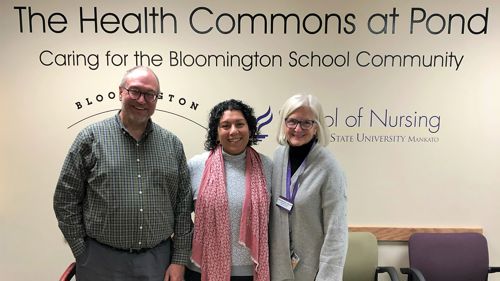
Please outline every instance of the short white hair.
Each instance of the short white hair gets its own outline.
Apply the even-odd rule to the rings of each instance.
[[[310,109],[313,113],[315,117],[315,121],[317,124],[317,133],[316,137],[319,144],[323,146],[327,146],[329,142],[328,130],[325,124],[323,110],[318,98],[312,95],[308,94],[297,94],[287,99],[281,108],[279,113],[280,117],[278,131],[277,140],[279,144],[283,145],[287,144],[286,133],[285,119],[295,111],[299,108],[304,107]]]

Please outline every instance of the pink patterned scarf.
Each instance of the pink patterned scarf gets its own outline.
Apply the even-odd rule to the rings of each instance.
[[[224,164],[221,145],[211,152],[205,164],[195,208],[195,223],[192,250],[192,261],[201,268],[201,281],[229,281],[231,272],[231,241],[228,200],[226,188]],[[263,172],[262,163],[259,155],[253,148],[247,147],[246,152],[245,193],[240,224],[239,242],[248,248],[254,264],[254,281],[270,281],[269,266],[268,235],[269,199],[266,186],[266,179]]]

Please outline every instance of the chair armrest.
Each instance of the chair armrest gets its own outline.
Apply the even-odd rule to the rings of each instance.
[[[401,273],[408,275],[408,280],[417,281],[425,281],[425,279],[423,275],[418,269],[414,268],[402,268],[400,269]]]
[[[63,273],[59,279],[59,281],[67,281],[71,280],[71,278],[75,275],[76,269],[76,263],[74,262],[72,262],[66,269]]]
[[[397,272],[395,268],[391,266],[380,266],[376,268],[377,275],[379,273],[388,273],[390,278],[390,280],[395,281],[399,281],[399,278]]]
[[[488,273],[495,273],[500,272],[500,267],[489,267],[488,269]]]

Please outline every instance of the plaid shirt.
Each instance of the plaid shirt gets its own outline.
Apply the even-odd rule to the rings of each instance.
[[[154,247],[174,234],[172,263],[186,264],[189,258],[191,247],[192,228],[191,213],[193,208],[189,174],[182,144],[176,136],[150,121],[140,142],[131,137],[123,126],[118,115],[89,126],[79,133],[66,158],[58,181],[54,197],[54,208],[60,229],[68,242],[75,257],[85,252],[85,238],[90,237],[104,244],[121,249],[137,249]]]

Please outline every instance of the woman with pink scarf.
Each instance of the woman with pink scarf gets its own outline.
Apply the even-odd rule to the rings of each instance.
[[[251,146],[257,143],[257,122],[252,108],[240,101],[231,99],[218,104],[210,111],[208,132],[205,144],[205,152],[188,160],[195,203],[195,222],[191,262],[186,268],[185,281],[201,280],[206,281],[269,281],[268,225],[272,169],[272,163],[269,158],[256,152]]]

